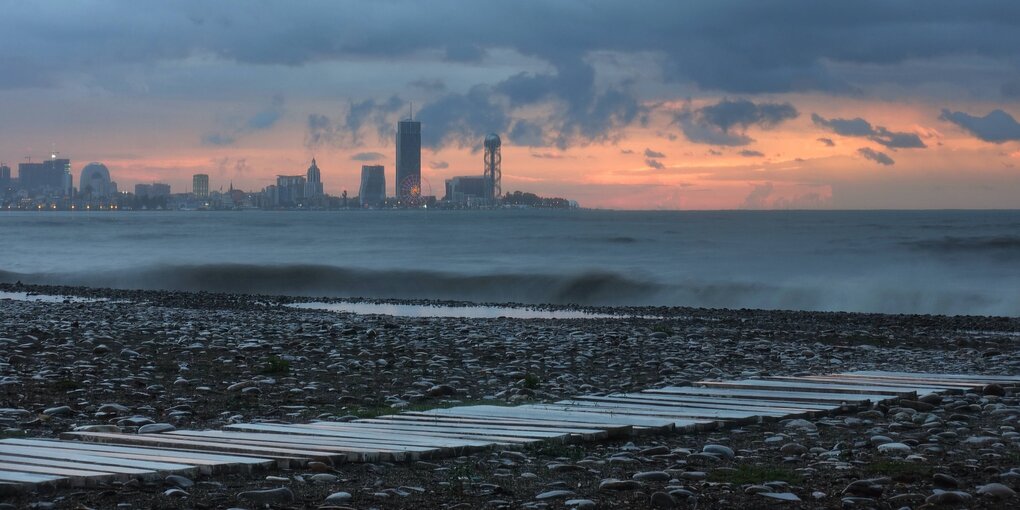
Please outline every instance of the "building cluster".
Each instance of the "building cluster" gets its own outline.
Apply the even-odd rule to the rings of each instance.
[[[50,158],[39,162],[28,161],[18,164],[18,173],[14,175],[10,166],[0,163],[0,209],[64,210],[69,209],[114,209],[118,207],[120,195],[116,182],[111,179],[110,173],[106,166],[100,163],[90,163],[84,166],[80,172],[77,186],[75,186],[70,159],[60,158],[54,153]]]
[[[501,197],[501,142],[498,135],[490,134],[484,139],[483,175],[459,176],[446,180],[445,195],[441,201],[437,201],[428,184],[421,176],[421,123],[410,117],[397,123],[394,183],[394,196],[389,200],[386,195],[387,189],[385,167],[380,165],[366,165],[362,167],[358,204],[364,208],[380,208],[391,207],[406,208],[426,206],[437,206],[445,208],[492,207],[499,205]]]
[[[482,174],[456,176],[445,181],[445,197],[438,201],[421,174],[421,123],[410,116],[397,124],[393,195],[388,196],[386,172],[384,165],[363,165],[358,196],[349,200],[345,191],[338,197],[325,194],[320,170],[315,159],[303,175],[278,175],[274,183],[257,192],[247,192],[235,189],[232,182],[227,191],[212,189],[208,174],[193,174],[190,192],[173,194],[169,184],[159,183],[136,184],[133,192],[119,191],[106,166],[100,163],[88,163],[79,174],[78,186],[74,186],[70,159],[58,159],[55,153],[46,161],[19,163],[17,177],[13,176],[9,166],[0,164],[0,208],[28,210],[190,210],[213,209],[282,209],[395,208],[439,207],[444,208],[484,208],[502,206],[528,206],[518,193],[512,201],[501,192],[501,141],[499,135],[491,134],[484,139]]]

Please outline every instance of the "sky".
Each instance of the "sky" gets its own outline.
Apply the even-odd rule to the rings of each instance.
[[[166,182],[177,192],[188,190],[192,173],[210,173],[211,188],[262,189],[278,174],[303,174],[315,157],[327,192],[357,194],[362,164],[384,164],[392,194],[396,121],[412,112],[422,123],[424,192],[443,196],[445,178],[482,174],[482,140],[490,131],[502,136],[503,188],[574,199],[586,207],[636,209],[726,209],[1019,208],[1020,199],[1020,2],[971,0],[821,2],[813,0],[679,2],[675,0],[355,1],[200,1],[0,1],[0,159],[10,164],[49,157],[53,151],[72,160],[76,183],[81,167],[94,160],[106,164],[123,191],[137,183]]]

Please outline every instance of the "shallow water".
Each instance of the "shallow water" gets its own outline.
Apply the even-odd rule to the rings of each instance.
[[[31,294],[24,292],[8,292],[0,291],[0,300],[28,301],[54,303],[73,302],[84,302],[105,301],[105,299],[97,298],[87,298],[75,296],[64,296],[40,294]]]
[[[362,315],[373,314],[406,317],[457,318],[480,318],[547,319],[586,319],[623,317],[618,315],[602,314],[571,310],[543,310],[515,307],[481,306],[445,306],[375,303],[363,303],[341,302],[334,303],[318,302],[308,302],[289,305],[298,308],[353,313]]]

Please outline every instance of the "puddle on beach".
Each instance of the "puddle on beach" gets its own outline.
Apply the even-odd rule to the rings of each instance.
[[[362,314],[373,314],[408,317],[455,318],[498,318],[502,317],[520,319],[585,319],[608,318],[627,318],[631,316],[603,314],[566,310],[542,310],[526,308],[490,306],[444,306],[374,303],[359,303],[341,302],[337,303],[309,302],[288,305],[298,308]]]
[[[106,301],[106,298],[88,298],[76,296],[65,296],[41,294],[36,294],[24,292],[10,292],[0,291],[0,300],[28,301],[52,303],[76,302],[87,302]]]

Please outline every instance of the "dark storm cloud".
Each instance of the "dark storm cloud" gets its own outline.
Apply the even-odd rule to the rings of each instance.
[[[764,157],[764,153],[756,150],[741,150],[738,154],[744,157]]]
[[[9,40],[21,42],[7,46],[4,55],[23,55],[27,61],[51,62],[52,69],[81,70],[112,63],[152,62],[207,55],[244,63],[296,66],[311,62],[357,58],[400,58],[433,49],[445,60],[477,62],[494,48],[507,48],[560,65],[571,60],[578,66],[587,53],[595,50],[661,53],[666,79],[693,83],[702,89],[736,93],[781,92],[801,90],[854,91],[856,86],[845,82],[831,72],[829,62],[885,65],[957,55],[1012,59],[1020,48],[1015,32],[1020,20],[1020,3],[991,0],[925,2],[923,10],[913,3],[866,0],[835,5],[813,0],[740,1],[703,3],[666,0],[586,2],[582,0],[501,2],[466,9],[464,2],[451,0],[380,2],[260,2],[255,10],[245,1],[137,2],[135,9],[125,10],[121,2],[64,3],[59,9],[47,9],[29,1],[5,6]],[[32,73],[45,76],[45,68]]]
[[[744,99],[732,100],[724,99],[716,104],[703,107],[698,111],[701,121],[717,127],[725,133],[735,127],[747,128],[755,125],[767,129],[773,127],[786,120],[798,117],[798,111],[789,103],[757,103]]]
[[[835,142],[829,138],[821,137],[822,138],[817,138],[817,141],[829,147],[831,147],[835,146]]]
[[[430,80],[426,79],[418,79],[410,83],[411,86],[427,92],[441,92],[445,90],[446,86],[444,80],[434,79]]]
[[[546,145],[543,126],[536,122],[525,120],[517,120],[514,124],[509,134],[509,141],[518,146],[539,147]]]
[[[706,2],[646,1],[526,0],[470,6],[456,0],[369,2],[259,2],[255,9],[245,0],[159,2],[142,0],[125,9],[121,1],[66,2],[53,9],[44,2],[10,2],[4,6],[5,40],[18,42],[0,46],[1,88],[76,85],[131,89],[138,77],[161,76],[166,80],[214,69],[222,62],[236,64],[236,72],[269,69],[279,84],[288,84],[291,69],[331,62],[356,75],[365,63],[381,63],[399,71],[405,63],[437,65],[439,72],[486,65],[505,70],[494,58],[509,53],[539,63],[502,81],[443,76],[457,92],[436,99],[423,108],[435,125],[428,144],[464,144],[479,134],[513,127],[513,109],[550,103],[552,114],[542,122],[542,141],[562,147],[614,139],[620,128],[647,118],[631,82],[650,76],[709,94],[743,94],[815,91],[837,94],[867,94],[870,87],[902,80],[884,73],[844,73],[842,67],[889,69],[905,62],[931,63],[938,71],[929,79],[966,86],[975,81],[998,94],[1001,84],[1016,79],[1015,55],[1020,54],[1020,2],[932,0],[919,7],[915,3],[868,0],[836,4],[809,0]],[[309,119],[308,142],[358,144],[361,128],[374,125],[385,138],[392,134],[393,112],[385,116],[387,102],[369,104],[359,101],[343,120],[320,113]],[[763,126],[784,111],[752,110],[764,120],[743,125],[740,109],[709,111],[704,117],[676,120],[691,141],[736,147],[752,141],[740,128]],[[596,81],[591,56],[606,53],[624,56],[649,55],[650,69],[630,70],[628,76]],[[180,96],[200,98],[262,86],[233,76],[211,86],[201,80],[158,84]],[[409,78],[401,77],[397,85],[374,83],[380,98],[399,92]],[[970,61],[990,62],[988,74],[969,73]],[[320,93],[333,83],[325,76],[314,85]],[[884,137],[890,148],[914,141]],[[464,106],[485,106],[492,111],[475,115]],[[227,142],[233,136],[226,130],[209,139]],[[181,73],[164,75],[152,72],[166,67]],[[422,89],[434,95],[447,88]],[[373,115],[382,110],[385,123]],[[477,87],[488,88],[480,98]]]
[[[827,128],[840,135],[854,137],[864,137],[872,135],[874,132],[872,125],[867,121],[861,118],[849,119],[833,118],[835,119],[825,119],[817,114],[813,113],[811,117],[813,122],[819,126]]]
[[[509,128],[511,119],[505,108],[494,95],[490,87],[478,84],[464,94],[448,94],[424,106],[415,117],[423,123],[422,136],[422,145],[435,149],[450,144],[462,147],[479,148],[484,137],[490,132],[503,133]]]
[[[1020,140],[1020,124],[1008,113],[1002,110],[994,110],[983,117],[970,115],[964,112],[954,112],[943,109],[939,118],[957,125],[983,141],[1000,144],[1005,142]]]
[[[795,118],[800,114],[790,103],[757,103],[744,99],[733,100],[723,99],[717,103],[694,110],[688,102],[674,117],[675,123],[679,125],[685,136],[692,142],[728,146],[741,146],[755,141],[743,131],[753,126],[768,130],[785,121]]]
[[[376,161],[386,158],[383,154],[376,152],[362,152],[354,154],[350,158],[355,161]]]
[[[665,167],[663,163],[655,159],[650,159],[650,158],[645,160],[645,164],[650,167],[652,168],[659,169],[664,169]]]
[[[615,130],[635,122],[645,111],[627,84],[619,84],[600,91],[595,85],[595,69],[575,55],[565,57],[557,55],[553,63],[556,73],[518,73],[495,85],[493,90],[508,100],[510,107],[521,107],[550,102],[558,103],[563,108],[546,122],[556,134],[554,144],[562,148],[574,144],[585,144],[609,139]]]
[[[857,152],[862,156],[867,159],[883,165],[892,165],[896,162],[885,153],[873,150],[873,149],[865,147],[866,148],[859,148]]]
[[[1012,80],[1002,84],[1000,87],[1000,91],[1002,96],[1010,99],[1020,99],[1020,80]]]
[[[855,137],[864,137],[893,150],[903,148],[923,148],[927,147],[916,133],[906,132],[893,132],[881,126],[874,126],[863,118],[845,119],[838,118],[826,119],[813,112],[812,120],[816,125],[826,128],[842,136]]]
[[[239,137],[253,132],[271,129],[283,115],[284,99],[282,95],[278,94],[273,96],[269,105],[241,122],[231,122],[232,126],[222,131],[207,134],[202,136],[202,143],[206,145],[226,146],[234,144]]]
[[[327,115],[315,113],[309,115],[306,126],[305,145],[312,149],[324,146],[332,146],[344,148],[360,147],[364,141],[363,127],[372,127],[380,139],[389,139],[396,135],[393,120],[394,114],[411,105],[395,95],[384,101],[369,99],[349,103],[347,111],[342,115],[342,122],[335,122]]]
[[[378,102],[370,98],[359,102],[351,102],[347,113],[344,119],[344,123],[352,142],[356,146],[361,144],[363,140],[361,132],[363,126],[369,124],[375,127],[379,136],[384,139],[394,132],[389,118],[395,113],[410,107],[409,103],[394,95],[387,100]]]
[[[665,154],[661,152],[651,150],[650,148],[646,148],[643,155],[647,158],[664,158]]]

